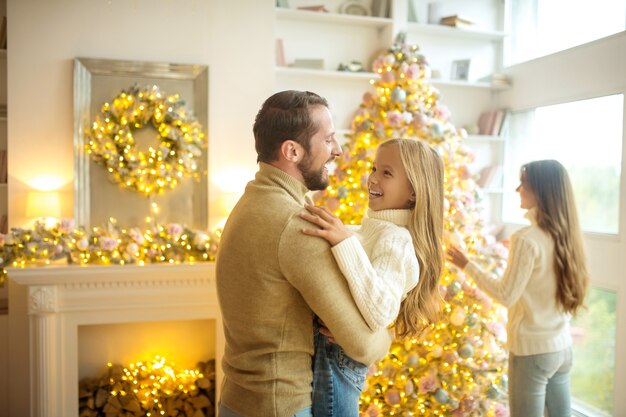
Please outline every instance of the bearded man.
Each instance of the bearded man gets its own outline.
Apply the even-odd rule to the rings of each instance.
[[[314,317],[318,316],[348,356],[367,365],[385,356],[392,339],[387,330],[372,332],[354,302],[346,282],[333,257],[326,241],[302,234],[302,229],[312,227],[298,216],[306,203],[312,204],[306,195],[309,190],[323,190],[328,184],[328,164],[342,153],[336,138],[332,117],[325,99],[311,92],[284,91],[267,98],[256,117],[253,130],[260,168],[230,215],[221,237],[216,266],[218,296],[223,319],[225,343],[223,362],[224,377],[219,408],[219,417],[311,417]]]

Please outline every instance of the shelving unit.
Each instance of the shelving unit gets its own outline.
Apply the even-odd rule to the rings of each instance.
[[[486,187],[481,190],[485,201],[485,208],[487,211],[487,215],[490,220],[496,220],[501,218],[501,213],[502,197],[504,192],[503,185],[503,167],[504,151],[506,143],[502,137],[489,135],[468,135],[466,140],[468,145],[475,151],[476,158],[469,168],[473,175],[478,175],[481,170],[492,165],[498,167],[498,171],[494,177]]]
[[[440,77],[431,79],[430,83],[441,92],[441,101],[451,110],[451,122],[458,127],[476,124],[480,113],[492,107],[493,92],[509,88],[505,85],[493,85],[489,76],[501,69],[502,44],[507,35],[503,30],[504,5],[501,0],[476,0],[470,3],[451,0],[443,0],[442,14],[455,13],[474,16],[463,8],[479,7],[476,16],[482,24],[469,28],[455,28],[426,22],[428,0],[417,0],[417,22],[409,22],[409,5],[416,0],[389,0],[389,15],[385,17],[355,16],[338,13],[340,2],[330,0],[322,2],[330,13],[298,10],[299,0],[289,1],[291,8],[275,7],[275,37],[282,40],[285,61],[287,65],[275,67],[275,91],[293,89],[314,91],[327,98],[330,104],[339,138],[343,141],[364,93],[373,90],[369,82],[379,76],[373,72],[359,72],[337,71],[339,65],[358,60],[366,70],[370,70],[372,61],[392,45],[397,33],[405,32],[408,43],[417,45],[433,70],[438,70]],[[470,137],[467,142],[491,164],[496,160],[500,166],[504,144],[498,137]],[[501,182],[483,191],[493,220],[500,220]],[[468,80],[452,79],[451,70],[453,61],[471,59]],[[290,65],[297,59],[322,60],[321,68],[297,68]]]

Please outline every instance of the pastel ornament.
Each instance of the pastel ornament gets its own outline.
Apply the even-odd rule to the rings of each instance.
[[[473,346],[469,343],[464,343],[459,349],[459,354],[462,358],[466,359],[471,357],[473,355],[474,351],[474,350]]]
[[[399,391],[396,389],[389,389],[385,394],[385,401],[388,405],[392,406],[400,404],[401,399]]]
[[[388,66],[389,66],[393,65],[396,61],[394,54],[387,54],[383,59],[383,63]]]
[[[398,104],[403,103],[406,101],[406,92],[401,88],[397,86],[391,92],[391,101]]]
[[[452,297],[456,296],[461,290],[462,286],[459,282],[455,280],[456,281],[451,282],[449,286],[448,285],[447,294],[448,294]]]
[[[441,346],[437,345],[433,347],[431,351],[431,355],[436,358],[437,358],[441,357],[443,353],[443,349]]]
[[[412,379],[409,379],[405,385],[404,390],[405,394],[409,396],[415,393],[415,385]]]
[[[446,390],[442,388],[438,388],[435,392],[434,396],[436,401],[440,404],[447,404],[449,399],[449,396]]]
[[[394,74],[390,71],[386,71],[382,73],[381,78],[383,82],[384,83],[388,84],[392,84],[394,83],[396,79]]]
[[[76,244],[77,248],[81,251],[84,251],[88,249],[89,247],[89,243],[87,239],[85,238],[81,238]]]
[[[470,313],[467,317],[466,322],[469,327],[473,327],[477,325],[479,319],[477,314],[475,313]]]
[[[138,245],[134,242],[132,242],[127,245],[126,252],[129,255],[134,256],[138,253],[139,249]]]
[[[416,367],[419,363],[419,355],[416,353],[410,353],[407,358],[406,362],[409,367]]]
[[[496,385],[492,384],[487,388],[486,393],[487,397],[491,399],[497,399],[500,395],[500,393]]]
[[[466,312],[463,308],[459,308],[457,307],[452,313],[450,317],[450,321],[453,325],[458,327],[463,325],[465,321],[466,316]]]

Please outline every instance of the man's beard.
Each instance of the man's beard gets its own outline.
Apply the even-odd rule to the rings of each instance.
[[[325,167],[324,165],[318,170],[311,169],[312,159],[308,153],[307,154],[304,159],[298,164],[298,168],[302,176],[303,176],[304,182],[307,188],[312,191],[325,189],[328,185],[328,178],[324,176],[324,171]]]

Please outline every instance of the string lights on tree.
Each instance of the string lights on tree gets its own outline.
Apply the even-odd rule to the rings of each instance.
[[[374,92],[366,92],[353,120],[343,154],[338,160],[328,188],[315,196],[316,203],[329,206],[345,223],[359,224],[366,210],[368,197],[366,183],[378,144],[391,138],[426,141],[443,159],[445,166],[445,239],[461,246],[474,255],[486,269],[498,272],[504,270],[507,251],[488,231],[481,204],[482,192],[476,184],[468,167],[475,157],[465,144],[466,132],[450,123],[450,112],[440,101],[440,93],[429,81],[431,72],[426,60],[415,45],[408,45],[401,35],[392,47],[374,61],[373,66],[379,78],[372,81]],[[444,320],[427,328],[419,338],[394,341],[387,357],[370,368],[361,399],[360,410],[363,417],[404,416],[482,416],[503,417],[508,415],[506,392],[505,309],[496,305],[454,266],[447,264],[439,286],[445,302]]]

